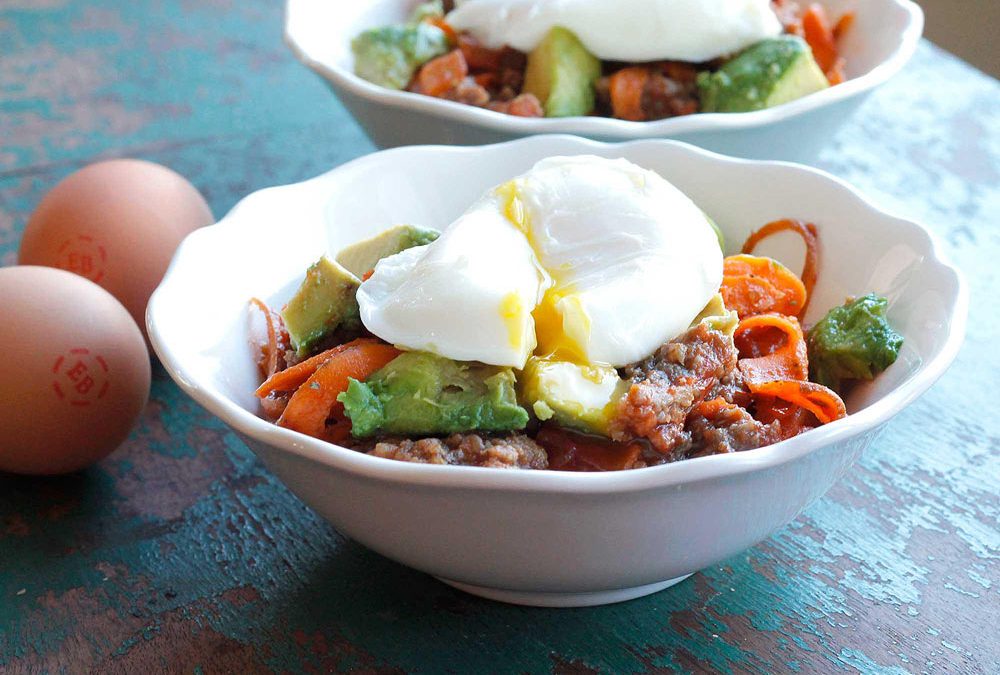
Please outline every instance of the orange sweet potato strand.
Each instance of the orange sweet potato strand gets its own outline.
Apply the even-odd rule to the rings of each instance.
[[[856,15],[853,11],[842,15],[833,28],[833,35],[835,40],[838,41],[843,38],[844,34],[853,26]]]
[[[798,316],[807,302],[807,291],[802,281],[792,273],[769,258],[743,254],[726,257],[724,263],[724,277],[720,292],[727,308],[737,312],[741,318],[769,312]]]
[[[846,77],[844,70],[846,63],[845,59],[842,57],[838,57],[834,65],[826,74],[828,80],[831,86],[839,84],[845,81]]]
[[[420,70],[417,77],[419,88],[425,94],[437,97],[441,96],[458,84],[468,75],[468,66],[461,50],[455,49],[449,53],[431,60],[425,64]]]
[[[752,233],[742,247],[742,254],[752,254],[758,244],[763,240],[772,235],[782,231],[793,231],[802,237],[806,250],[803,268],[800,278],[806,292],[806,298],[800,312],[795,313],[800,317],[804,314],[812,295],[818,275],[818,234],[814,224],[791,219],[784,219],[769,223]]]
[[[829,72],[834,66],[839,55],[835,40],[834,33],[828,20],[825,11],[821,5],[813,2],[803,14],[802,23],[805,39],[811,48],[815,59],[821,70],[825,73]]]
[[[780,438],[785,439],[793,437],[806,430],[818,426],[819,422],[813,413],[792,403],[771,396],[757,395],[754,398],[754,418],[763,424],[779,423],[781,431]]]
[[[649,77],[649,69],[638,66],[632,66],[617,71],[610,77],[610,94],[613,116],[619,119],[634,121],[643,121],[646,116],[642,106],[642,95]]]
[[[751,351],[763,355],[752,358],[741,358],[738,362],[738,368],[748,384],[788,380],[806,380],[808,375],[808,361],[805,339],[799,322],[793,317],[776,314],[767,314],[749,317],[741,320],[736,329],[734,338],[742,354]],[[771,333],[776,330],[784,334],[784,339],[776,348]],[[762,338],[768,342],[762,348],[751,350],[754,340]]]
[[[359,339],[340,345],[315,355],[295,365],[273,374],[256,390],[255,395],[260,398],[264,398],[272,392],[279,391],[283,392],[294,391],[313,375],[315,371],[335,354],[351,346],[364,343],[379,344],[376,340],[364,338]]]
[[[350,378],[363,381],[394,359],[401,352],[392,346],[368,340],[349,343],[328,358],[292,395],[284,412],[278,421],[279,425],[316,437],[336,442],[343,439],[344,427],[349,428],[343,414],[343,405],[337,401],[337,396],[347,389]],[[339,422],[328,429],[327,421],[332,416]]]
[[[821,385],[806,381],[787,380],[758,383],[749,382],[748,386],[752,393],[759,396],[772,397],[791,403],[812,413],[820,423],[825,424],[846,416],[846,408],[842,400],[835,392]]]
[[[262,314],[265,320],[267,340],[266,344],[261,346],[261,353],[258,362],[258,367],[263,377],[270,377],[277,371],[279,360],[279,338],[287,342],[287,336],[284,332],[284,327],[280,317],[273,312],[263,301],[257,298],[252,298],[250,302],[252,307],[257,308]]]

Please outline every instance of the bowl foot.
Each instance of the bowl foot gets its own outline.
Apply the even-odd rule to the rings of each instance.
[[[676,584],[687,578],[690,574],[668,580],[635,587],[593,592],[541,592],[519,591],[492,588],[473,585],[438,577],[440,581],[455,588],[471,594],[489,599],[512,604],[543,607],[582,607],[611,604],[641,597],[660,591]]]

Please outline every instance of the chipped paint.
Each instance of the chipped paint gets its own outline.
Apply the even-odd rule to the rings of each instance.
[[[973,314],[966,346],[953,368],[928,394],[897,418],[863,458],[828,495],[764,543],[657,595],[615,606],[562,611],[509,607],[464,595],[348,542],[283,488],[231,432],[185,397],[157,366],[150,404],[128,442],[108,459],[81,475],[49,480],[0,477],[0,673],[50,670],[245,672],[267,669],[296,672],[361,671],[640,672],[675,669],[698,672],[999,672],[1000,668],[1000,532],[1000,423],[969,401],[969,392],[990,391],[1000,366],[995,298],[1000,247],[1000,85],[925,43],[904,73],[871,98],[823,154],[819,164],[854,183],[887,207],[927,222],[971,281]],[[280,40],[281,2],[169,0],[153,3],[0,0],[0,264],[14,263],[18,236],[43,191],[88,160],[124,154],[161,161],[191,178],[221,215],[245,194],[264,186],[301,180],[373,149],[322,83],[294,61]]]

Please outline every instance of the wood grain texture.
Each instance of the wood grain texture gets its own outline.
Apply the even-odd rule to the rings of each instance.
[[[372,672],[648,672],[673,669],[695,672],[859,672],[1000,673],[1000,424],[992,395],[1000,369],[997,303],[1000,233],[1000,85],[925,43],[904,73],[872,97],[825,151],[818,164],[858,186],[884,207],[927,223],[970,282],[973,303],[968,339],[957,363],[929,393],[895,419],[859,464],[818,503],[762,544],[661,594],[615,606],[575,610],[544,610],[506,606],[466,596],[347,541],[292,496],[223,425],[182,395],[160,368],[155,369],[151,403],[127,444],[100,465],[79,475],[49,480],[0,476],[0,672],[326,672],[351,668]],[[296,64],[281,41],[280,2],[261,0],[158,0],[153,2],[40,0],[0,0],[0,264],[14,264],[19,233],[46,188],[94,158],[127,155],[165,163],[187,176],[205,193],[218,216],[255,188],[305,179],[373,148],[320,81]]]

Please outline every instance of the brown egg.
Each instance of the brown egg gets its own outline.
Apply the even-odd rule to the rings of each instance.
[[[127,310],[112,296],[97,285],[68,272],[45,267],[19,266],[0,269],[0,340],[4,354],[0,362],[0,470],[26,474],[62,474],[83,468],[106,456],[125,440],[148,399],[150,384],[150,363],[143,337]]]
[[[46,194],[28,221],[19,250],[19,264],[60,268],[78,274],[104,287],[125,306],[145,336],[145,310],[149,297],[161,280],[179,243],[191,231],[213,222],[213,216],[201,194],[184,178],[168,168],[142,160],[122,159],[92,164],[68,176]]]

